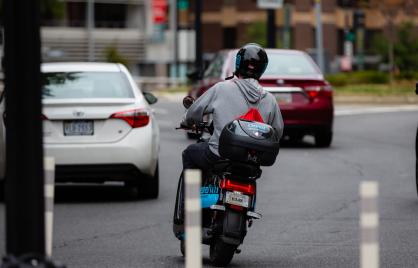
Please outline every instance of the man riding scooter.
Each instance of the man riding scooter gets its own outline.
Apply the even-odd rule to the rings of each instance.
[[[187,111],[185,119],[182,125],[193,128],[197,124],[203,121],[203,115],[211,114],[213,121],[213,133],[208,142],[202,142],[190,145],[184,150],[182,155],[183,163],[183,170],[188,169],[201,169],[204,175],[214,164],[221,159],[218,149],[220,134],[225,125],[236,119],[245,117],[266,123],[274,128],[280,137],[283,135],[283,121],[278,104],[274,96],[263,89],[258,81],[267,67],[268,59],[266,52],[262,47],[253,43],[244,46],[237,52],[234,75],[225,81],[216,84],[194,102]],[[174,220],[182,224],[184,217],[182,209]],[[232,79],[235,75],[238,79]]]

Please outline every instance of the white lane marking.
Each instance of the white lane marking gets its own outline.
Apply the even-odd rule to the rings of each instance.
[[[367,114],[371,114],[380,113],[393,112],[414,111],[418,111],[418,105],[404,105],[402,106],[392,106],[370,107],[362,107],[342,108],[338,108],[338,106],[334,112],[335,117],[336,116],[354,115]]]

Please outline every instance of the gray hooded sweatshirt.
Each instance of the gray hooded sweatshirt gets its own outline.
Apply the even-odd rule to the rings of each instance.
[[[209,146],[212,152],[219,156],[218,149],[220,135],[225,125],[244,114],[251,108],[257,108],[259,111],[265,123],[269,124],[278,131],[280,138],[283,133],[283,121],[279,107],[275,98],[272,94],[264,90],[257,80],[251,79],[240,79],[223,81],[216,84],[199,97],[187,111],[185,120],[188,125],[192,125],[196,122],[201,122],[204,115],[211,114],[214,126],[214,132],[209,141]]]

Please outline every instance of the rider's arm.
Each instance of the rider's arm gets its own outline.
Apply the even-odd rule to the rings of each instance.
[[[213,112],[213,108],[212,104],[214,99],[216,95],[217,86],[215,85],[209,89],[193,103],[191,107],[187,110],[185,121],[187,125],[192,125],[198,122],[202,122],[203,120],[203,115],[212,113]]]

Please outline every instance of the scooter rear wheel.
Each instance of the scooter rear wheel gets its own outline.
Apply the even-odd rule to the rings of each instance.
[[[217,238],[210,246],[210,259],[213,265],[217,267],[223,267],[229,264],[230,263],[237,248],[237,246],[229,244],[224,243],[221,239]]]
[[[182,240],[180,242],[180,250],[183,257],[185,257],[185,250],[186,252],[185,247],[185,242],[186,241]]]

